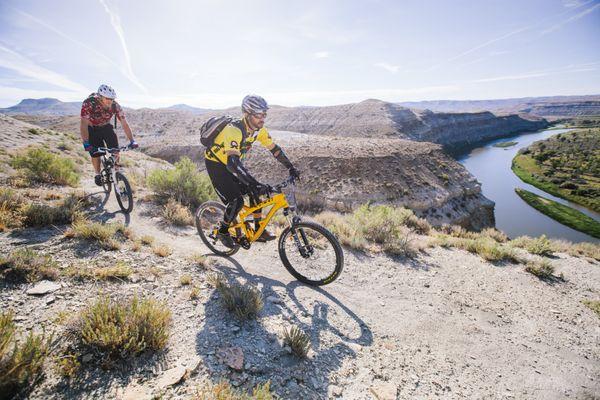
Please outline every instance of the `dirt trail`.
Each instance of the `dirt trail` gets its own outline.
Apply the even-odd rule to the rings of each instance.
[[[593,398],[600,395],[600,319],[580,302],[600,297],[600,264],[559,254],[551,263],[566,281],[548,285],[525,271],[522,265],[493,265],[465,251],[433,248],[416,260],[394,259],[379,255],[366,255],[345,249],[345,270],[336,282],[319,290],[296,283],[279,261],[275,241],[268,244],[256,244],[248,251],[241,251],[232,258],[215,257],[218,261],[216,268],[231,278],[258,284],[268,301],[263,316],[249,327],[241,326],[241,339],[259,342],[257,364],[248,368],[248,374],[271,379],[276,391],[285,398],[340,398],[347,399],[400,398]],[[219,308],[217,316],[207,314],[214,306],[201,304],[196,311],[203,320],[184,318],[176,323],[171,360],[184,359],[195,346],[201,359],[211,359],[211,350],[198,345],[198,336],[207,330],[215,335],[225,331],[224,340],[239,344],[240,337]],[[148,217],[143,203],[137,203],[128,223],[139,234],[150,234],[175,249],[174,257],[207,252],[193,228],[165,228],[156,220]],[[280,336],[281,329],[291,323],[296,323],[312,335],[313,358],[303,363],[278,354],[270,354],[273,336]],[[122,213],[104,215],[112,220],[124,220]],[[112,197],[105,206],[107,210],[118,210]],[[266,336],[266,355],[260,352],[262,344],[260,335]]]

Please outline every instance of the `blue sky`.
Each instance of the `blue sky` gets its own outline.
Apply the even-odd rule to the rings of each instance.
[[[54,1],[0,0],[0,108],[13,105],[23,98],[55,97],[65,101],[80,101],[101,83],[108,83],[116,89],[120,103],[130,107],[158,107],[184,103],[199,107],[220,108],[237,105],[246,93],[260,93],[272,103],[290,106],[343,104],[374,98],[390,101],[411,101],[445,99],[484,99],[554,95],[600,94],[600,0],[411,1],[260,1],[172,1],[60,0]]]

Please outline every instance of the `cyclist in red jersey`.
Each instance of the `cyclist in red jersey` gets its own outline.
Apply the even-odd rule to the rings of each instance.
[[[102,84],[96,93],[93,93],[82,103],[81,114],[80,134],[83,142],[84,149],[89,152],[96,175],[94,180],[97,186],[102,186],[102,179],[100,173],[100,159],[101,153],[97,153],[96,149],[100,147],[119,148],[118,139],[113,127],[110,122],[114,115],[119,120],[128,139],[130,140],[129,147],[133,149],[139,147],[134,139],[130,128],[126,120],[121,106],[115,101],[116,95],[114,89],[107,85]]]

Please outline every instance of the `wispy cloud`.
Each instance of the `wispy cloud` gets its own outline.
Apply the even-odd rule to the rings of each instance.
[[[585,2],[581,0],[563,0],[563,6],[567,8],[571,8],[578,7],[584,4]]]
[[[577,14],[572,16],[567,19],[556,24],[542,31],[541,34],[542,36],[555,31],[568,24],[572,22],[576,21],[593,12],[600,7],[600,2],[590,7]]]
[[[71,80],[67,77],[38,65],[31,60],[19,53],[10,49],[0,42],[0,67],[6,68],[18,72],[20,75],[28,77],[59,87],[80,93],[83,95],[87,94],[91,91],[84,86]]]
[[[111,58],[102,53],[88,45],[68,35],[57,28],[38,18],[30,14],[25,12],[18,9],[12,8],[15,12],[26,17],[49,30],[55,33],[65,39],[75,44],[84,48],[94,54],[99,58],[107,62],[115,67],[129,80],[135,85],[139,87],[144,90],[146,89],[139,86],[137,80],[132,78],[128,71]]]
[[[510,32],[480,44],[471,48],[444,61],[429,68],[429,70],[433,70],[438,68],[443,65],[461,58],[467,55],[489,46],[497,42],[501,41],[510,37],[516,35],[525,31],[531,29],[531,26],[527,26]]]
[[[394,74],[398,72],[400,67],[396,65],[392,65],[388,63],[384,62],[381,62],[374,64],[374,66],[385,69],[386,70]]]
[[[560,74],[569,73],[584,72],[595,71],[599,68],[596,67],[600,62],[593,62],[589,63],[574,65],[569,65],[561,68],[533,71],[519,74],[507,75],[478,79],[469,81],[468,83],[481,83],[502,81],[515,80],[519,80],[543,77]]]
[[[125,56],[126,66],[126,70],[125,74],[136,86],[142,90],[147,93],[148,92],[147,88],[143,85],[133,71],[130,54],[127,45],[121,23],[119,14],[113,9],[108,5],[106,0],[99,0],[105,9],[110,18],[111,24],[116,33],[119,38]]]
[[[314,57],[319,59],[328,58],[330,57],[330,53],[327,51],[321,51],[314,53]]]

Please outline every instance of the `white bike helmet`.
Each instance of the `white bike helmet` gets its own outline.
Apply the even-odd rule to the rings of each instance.
[[[262,113],[266,112],[269,108],[269,107],[265,99],[260,96],[254,95],[247,95],[242,102],[242,112],[252,114]]]
[[[111,87],[105,84],[103,84],[99,86],[97,93],[102,96],[110,99],[114,99],[116,98],[116,94],[115,90]]]

